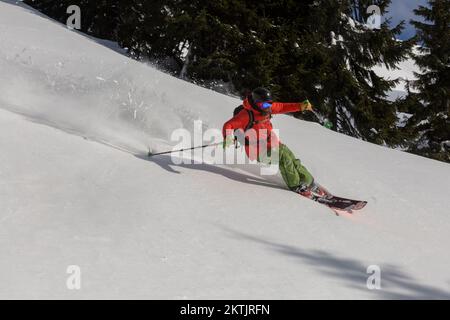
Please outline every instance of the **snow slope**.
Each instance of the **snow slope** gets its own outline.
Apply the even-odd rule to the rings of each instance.
[[[250,165],[175,165],[165,155],[148,160],[144,155],[148,144],[161,151],[175,128],[192,130],[193,120],[202,119],[206,127],[219,129],[239,101],[171,77],[149,66],[133,61],[96,41],[71,31],[20,4],[2,1],[0,8],[0,298],[192,298],[261,298],[284,299],[311,298],[340,299],[395,298],[450,298],[449,212],[450,168],[447,164],[367,143],[331,131],[314,124],[283,116],[273,119],[283,140],[302,160],[319,181],[339,195],[367,199],[369,203],[363,212],[336,217],[325,207],[284,190],[279,177],[258,176],[258,167]],[[82,273],[82,290],[67,290],[68,265],[79,265]],[[381,269],[381,290],[367,290],[368,265],[378,265]]]

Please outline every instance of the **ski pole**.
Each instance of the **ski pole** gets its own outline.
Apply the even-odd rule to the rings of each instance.
[[[321,125],[329,129],[333,128],[332,127],[332,123],[326,118],[322,116],[314,110],[312,108],[311,111],[315,116]],[[309,100],[307,97],[306,100],[303,102],[309,102]]]
[[[325,124],[324,123],[323,119],[320,114],[319,115],[316,111],[312,110],[312,112],[315,116],[321,125]]]
[[[150,157],[158,155],[169,154],[169,153],[186,151],[200,148],[211,147],[219,145],[223,143],[222,142],[211,144],[199,146],[189,148],[185,148],[177,150],[166,151],[157,153],[152,153],[150,148],[149,150],[148,155]]]
[[[332,127],[332,123],[327,119],[323,117],[319,114],[316,111],[312,110],[313,113],[316,117],[321,125],[329,129],[333,128]]]

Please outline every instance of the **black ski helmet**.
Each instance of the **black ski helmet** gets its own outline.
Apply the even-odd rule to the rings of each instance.
[[[250,95],[249,97],[249,101],[252,107],[259,112],[264,115],[266,115],[271,114],[271,110],[272,98],[271,92],[267,89],[262,87],[257,87],[259,88],[254,89]]]
[[[272,97],[271,92],[267,89],[262,87],[258,87],[252,91],[251,95],[253,102],[268,101],[272,101]]]

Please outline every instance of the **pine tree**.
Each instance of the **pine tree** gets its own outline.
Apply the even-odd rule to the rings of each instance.
[[[25,0],[24,2],[37,9],[47,15],[65,24],[70,14],[67,13],[67,8],[72,5],[76,5],[80,7],[81,13],[81,31],[99,38],[107,39],[115,41],[117,40],[117,31],[119,23],[118,19],[119,11],[119,0],[100,0],[96,1],[88,0],[63,0],[59,1],[49,0]]]
[[[381,24],[379,29],[372,30],[365,25],[369,5],[375,4],[379,6],[381,16],[387,13],[390,0],[262,0],[257,2],[245,0],[156,0],[152,1],[134,0],[119,3],[106,17],[110,16],[112,24],[107,28],[101,27],[102,18],[92,1],[78,0],[83,10],[83,27],[96,35],[103,34],[118,41],[135,58],[149,60],[175,75],[208,87],[223,83],[227,89],[222,91],[234,93],[245,92],[257,86],[267,86],[272,90],[276,99],[284,101],[300,101],[308,97],[319,111],[333,122],[336,130],[357,137],[378,143],[397,144],[403,139],[396,125],[397,104],[388,100],[386,95],[395,82],[384,80],[372,71],[373,66],[380,63],[392,68],[407,55],[412,45],[410,41],[400,42],[394,38],[402,31],[402,24],[390,29],[388,20]],[[56,15],[62,15],[54,1],[38,0],[27,0],[44,5],[46,11],[56,10]],[[100,7],[108,1],[99,1]]]
[[[403,22],[391,29],[387,20],[380,24],[379,28],[371,30],[364,22],[368,17],[366,10],[374,1],[355,1],[315,1],[308,11],[310,19],[307,24],[309,29],[315,34],[315,38],[319,38],[318,45],[311,44],[310,50],[319,61],[318,77],[310,94],[315,102],[334,124],[338,131],[366,140],[382,144],[396,144],[398,140],[396,124],[396,104],[388,100],[387,93],[394,85],[396,81],[388,81],[377,75],[372,69],[376,64],[383,64],[390,68],[395,68],[396,64],[406,58],[413,41],[400,42],[395,39],[403,27]],[[375,2],[379,7],[381,15],[386,15],[390,1],[380,1]]]
[[[450,162],[450,156],[447,148],[450,140],[450,22],[450,0],[428,0],[428,6],[420,6],[414,11],[416,15],[423,17],[425,21],[411,21],[417,30],[417,36],[419,43],[419,53],[414,56],[415,62],[420,68],[420,72],[415,74],[417,80],[413,82],[413,87],[420,92],[410,94],[410,99],[416,102],[412,110],[414,114],[410,121],[410,126],[414,126],[417,138],[411,151],[436,159]]]

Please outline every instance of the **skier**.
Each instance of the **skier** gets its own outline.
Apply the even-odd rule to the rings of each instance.
[[[289,189],[302,195],[309,198],[315,198],[324,196],[328,193],[319,185],[315,183],[311,174],[294,155],[292,151],[284,144],[280,142],[278,138],[272,130],[271,118],[273,114],[277,114],[288,113],[307,110],[312,111],[312,104],[307,100],[300,103],[286,103],[274,102],[270,91],[265,88],[260,87],[255,89],[243,100],[243,105],[235,109],[235,115],[223,125],[223,131],[224,140],[223,145],[224,149],[235,144],[235,131],[247,132],[247,130],[251,129],[255,130],[256,136],[251,139],[247,134],[245,140],[245,148],[247,156],[252,160],[256,160],[259,162],[270,164],[269,158],[272,153],[277,154],[273,152],[275,148],[278,148],[279,162],[279,168],[284,181]],[[255,154],[257,159],[253,159]]]

